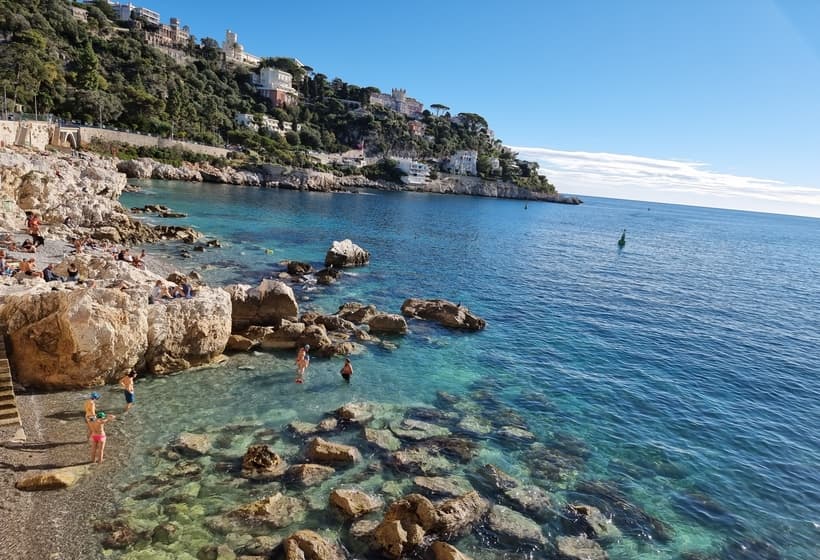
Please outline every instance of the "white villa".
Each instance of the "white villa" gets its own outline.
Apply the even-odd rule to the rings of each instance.
[[[288,106],[294,103],[298,100],[298,95],[296,90],[292,85],[293,78],[291,74],[285,71],[272,67],[265,67],[260,69],[259,73],[252,73],[252,80],[259,94],[270,99],[276,107]]]
[[[457,152],[448,158],[444,166],[445,170],[450,173],[460,175],[477,175],[477,163],[478,153],[474,150],[462,150]]]
[[[406,184],[411,184],[416,185],[425,184],[429,175],[430,169],[428,165],[414,160],[410,158],[396,158],[395,160],[398,168],[406,174],[402,177],[402,181]]]
[[[238,43],[238,37],[236,33],[226,29],[225,39],[222,44],[222,48],[226,61],[249,66],[253,66],[258,65],[261,61],[261,57],[256,56],[249,53],[245,52],[242,44]]]

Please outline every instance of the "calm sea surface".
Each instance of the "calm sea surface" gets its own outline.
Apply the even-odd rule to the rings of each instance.
[[[356,372],[349,387],[338,378],[340,359],[314,359],[305,385],[293,384],[293,354],[288,352],[237,355],[226,366],[137,384],[138,404],[126,420],[137,433],[136,448],[151,450],[183,430],[217,432],[223,426],[249,423],[278,431],[294,419],[314,422],[344,402],[363,400],[412,406],[441,406],[436,394],[441,390],[469,401],[479,415],[517,417],[560,462],[562,474],[549,481],[536,475],[528,444],[506,448],[491,435],[468,471],[489,462],[551,491],[556,509],[566,502],[594,503],[612,515],[624,536],[605,546],[611,558],[682,558],[693,552],[724,558],[818,558],[820,537],[820,220],[595,198],[579,206],[409,193],[327,194],[152,181],[142,183],[143,192],[123,195],[124,205],[165,204],[190,216],[162,222],[191,225],[224,245],[186,260],[212,284],[249,283],[277,274],[279,260],[294,259],[319,265],[332,241],[349,238],[372,253],[372,265],[353,270],[332,287],[308,287],[299,292],[301,308],[333,313],[342,302],[356,300],[395,314],[406,297],[443,298],[462,303],[489,322],[485,332],[457,334],[427,323],[412,321],[409,335],[391,340],[395,347],[370,346],[353,360]],[[183,531],[187,543],[212,542],[203,520],[271,492],[226,481],[215,457],[200,486],[190,490],[190,523]],[[121,506],[147,526],[171,514],[126,492]],[[122,485],[150,474],[158,462],[149,450],[123,476]],[[222,454],[239,458],[254,436],[226,442]],[[486,558],[480,537],[458,543],[467,554]],[[283,437],[273,446],[284,455],[298,453],[298,443]],[[302,526],[334,528],[320,513],[312,513]],[[555,520],[542,526],[546,536],[562,533]],[[620,251],[615,243],[625,227],[628,244]],[[399,477],[385,468],[380,483]],[[310,499],[327,504],[327,489]],[[162,248],[175,255],[182,246]]]

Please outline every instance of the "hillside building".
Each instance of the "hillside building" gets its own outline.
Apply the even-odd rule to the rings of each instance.
[[[449,173],[460,175],[470,175],[475,176],[477,173],[477,165],[478,153],[474,150],[461,150],[449,157],[445,162],[443,168]]]
[[[298,101],[298,93],[292,85],[292,75],[285,71],[272,67],[264,67],[257,73],[252,73],[252,80],[259,94],[271,100],[276,107],[290,106]]]
[[[243,45],[238,42],[238,37],[236,33],[226,29],[225,39],[222,44],[222,50],[227,62],[249,66],[257,66],[261,61],[261,57],[256,56],[246,52]]]
[[[374,93],[370,95],[370,104],[383,106],[412,118],[421,118],[424,107],[422,103],[413,98],[406,96],[406,89],[393,88],[390,95],[382,93]]]
[[[406,174],[402,177],[402,181],[406,184],[410,184],[417,185],[426,183],[430,172],[429,166],[423,163],[418,162],[410,158],[396,158],[396,167]]]

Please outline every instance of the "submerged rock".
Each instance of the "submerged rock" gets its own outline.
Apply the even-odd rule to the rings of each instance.
[[[367,324],[371,318],[375,316],[378,312],[377,308],[372,305],[366,305],[356,302],[349,302],[341,305],[336,314],[341,318],[356,324]]]
[[[256,501],[241,507],[231,512],[230,516],[246,522],[263,524],[275,528],[282,528],[304,520],[306,513],[306,507],[302,500],[279,493]]]
[[[522,485],[514,488],[505,489],[502,494],[508,504],[514,509],[526,515],[531,516],[538,520],[545,520],[552,516],[552,509],[551,499],[549,493],[540,487],[533,485]]]
[[[385,451],[391,452],[396,451],[401,448],[401,443],[390,430],[382,430],[366,427],[364,430],[364,437],[367,442]]]
[[[524,544],[541,545],[547,543],[537,523],[521,514],[501,505],[494,505],[491,510],[487,520],[487,528],[496,535],[503,542],[516,545]]]
[[[171,445],[171,450],[186,456],[195,457],[205,455],[211,448],[211,442],[208,434],[198,434],[183,432],[177,438]]]
[[[483,330],[486,326],[486,321],[473,314],[464,306],[440,299],[428,300],[409,298],[402,303],[401,311],[404,316],[435,321],[446,327],[474,331]]]
[[[566,536],[559,536],[556,540],[557,548],[562,558],[569,560],[607,560],[608,556],[598,543],[587,538],[586,535],[576,537]]]
[[[427,475],[444,475],[448,474],[454,470],[452,463],[444,457],[439,456],[437,452],[426,448],[417,447],[404,450],[400,450],[391,454],[389,460],[389,464],[397,470],[414,474]]]
[[[375,407],[374,403],[364,402],[352,402],[344,405],[335,411],[335,413],[339,420],[348,423],[365,424],[373,419]]]
[[[309,464],[299,464],[291,466],[286,473],[286,478],[290,481],[294,482],[303,486],[313,486],[321,483],[335,474],[335,469],[329,466],[307,463]]]
[[[591,538],[600,539],[615,539],[621,536],[620,530],[606,517],[602,513],[598,508],[583,504],[568,504],[564,510],[561,521],[566,530],[574,534],[582,533]]]
[[[414,484],[432,495],[437,496],[451,497],[460,496],[471,492],[473,488],[468,480],[458,477],[434,477],[416,476],[413,480]]]
[[[446,436],[451,433],[447,428],[426,422],[409,419],[405,419],[400,422],[392,422],[389,427],[392,432],[400,438],[414,441],[418,441],[440,436]]]
[[[489,510],[490,504],[475,491],[471,491],[461,496],[445,501],[437,507],[436,516],[435,531],[449,539],[456,536],[467,534]]]

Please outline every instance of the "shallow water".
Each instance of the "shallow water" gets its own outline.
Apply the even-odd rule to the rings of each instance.
[[[812,219],[594,198],[577,207],[464,197],[402,193],[328,194],[150,181],[143,192],[123,195],[124,205],[165,204],[190,217],[162,222],[192,225],[223,243],[223,248],[195,254],[183,269],[198,268],[211,283],[255,282],[278,271],[277,261],[291,259],[320,264],[332,240],[348,238],[372,252],[372,265],[346,273],[338,285],[301,291],[301,308],[332,312],[344,301],[358,300],[397,313],[405,297],[444,298],[461,303],[489,321],[486,331],[470,334],[454,333],[424,322],[412,322],[409,335],[390,340],[396,347],[372,346],[353,360],[356,372],[349,386],[338,377],[341,359],[313,360],[305,385],[293,384],[293,353],[279,352],[237,355],[224,366],[138,383],[138,404],[122,426],[135,436],[136,458],[118,482],[124,486],[167,466],[151,452],[182,431],[209,431],[224,444],[206,463],[201,487],[189,490],[185,530],[184,544],[225,541],[202,528],[206,518],[270,493],[273,486],[240,482],[224,465],[239,458],[249,444],[297,419],[314,422],[346,401],[365,400],[409,406],[440,406],[439,390],[458,396],[479,416],[520,422],[571,465],[552,481],[532,467],[532,449],[523,443],[512,449],[492,434],[473,463],[458,468],[469,474],[489,461],[552,492],[556,508],[568,501],[586,501],[610,510],[624,537],[605,546],[610,558],[675,558],[688,551],[735,557],[741,544],[762,558],[773,547],[785,558],[817,558],[820,538],[820,327],[818,323],[820,226]],[[316,507],[302,525],[291,525],[283,535],[303,526],[339,529],[343,523],[322,510],[330,487],[363,478],[355,469],[308,493]],[[121,507],[150,526],[172,516],[151,500],[133,500],[134,488],[126,489]],[[642,523],[611,506],[601,488],[609,489],[645,514]],[[270,442],[284,456],[297,456],[301,442],[282,434]],[[360,484],[382,493],[385,480],[409,478],[386,470]],[[471,536],[458,544],[466,552],[480,558],[484,544]],[[663,543],[646,519],[662,521],[670,538]],[[544,534],[559,535],[561,527],[554,521],[543,524]],[[619,251],[616,242],[622,229],[627,228],[627,246]],[[231,436],[218,431],[228,426],[246,425]],[[161,249],[175,255],[179,245]]]

